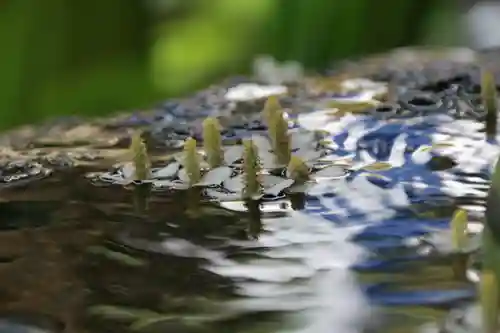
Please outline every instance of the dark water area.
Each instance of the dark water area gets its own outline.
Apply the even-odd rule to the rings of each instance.
[[[127,332],[132,324],[134,331],[159,332],[191,332],[232,331],[258,323],[272,322],[279,313],[240,310],[230,311],[225,303],[237,299],[235,281],[203,269],[210,259],[210,251],[221,251],[229,258],[241,258],[258,256],[258,249],[245,250],[238,246],[227,244],[227,240],[246,240],[255,238],[260,230],[259,220],[250,221],[248,217],[208,204],[196,207],[196,213],[189,213],[189,202],[193,193],[178,193],[167,195],[150,195],[150,189],[144,187],[118,188],[114,186],[95,187],[85,176],[90,170],[82,169],[56,173],[46,178],[20,187],[2,189],[0,247],[0,296],[0,332]],[[161,246],[167,240],[171,240],[170,246]]]
[[[213,203],[189,206],[194,194],[185,191],[175,193],[155,192],[146,186],[124,188],[112,185],[95,186],[86,176],[92,169],[82,168],[56,172],[48,177],[22,186],[2,189],[0,197],[1,226],[0,239],[0,332],[192,332],[309,331],[308,327],[315,327],[319,333],[337,325],[343,328],[350,327],[355,331],[373,332],[408,329],[443,316],[450,304],[437,306],[383,307],[372,308],[356,290],[355,284],[390,280],[389,286],[405,290],[442,290],[465,287],[466,283],[454,280],[449,259],[406,262],[393,273],[379,272],[367,269],[356,276],[344,271],[348,251],[361,252],[346,243],[341,230],[313,230],[322,224],[305,215],[293,215],[290,201],[270,202],[249,214],[225,209]],[[286,234],[296,228],[296,233],[310,238],[283,246],[275,243],[280,237],[266,243],[265,236],[281,231],[283,239],[294,237]],[[401,250],[379,252],[378,261],[402,256]],[[294,265],[305,260],[303,255],[312,256],[308,260],[317,267]],[[272,223],[281,223],[284,230],[273,230]],[[409,248],[406,255],[415,255],[415,249]],[[260,244],[251,242],[260,237],[265,237]],[[292,270],[280,278],[280,271]],[[224,259],[239,263],[223,263]],[[326,261],[331,261],[332,265],[321,265]]]

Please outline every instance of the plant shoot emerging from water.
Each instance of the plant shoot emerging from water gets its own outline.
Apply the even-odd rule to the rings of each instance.
[[[466,252],[468,244],[468,236],[467,232],[468,216],[466,211],[462,209],[459,209],[455,211],[450,223],[451,233],[451,240],[453,252],[452,267],[455,278],[459,280],[466,280],[467,267],[470,255]]]
[[[223,162],[222,141],[220,132],[221,128],[219,121],[216,118],[210,117],[203,120],[203,139],[204,149],[207,156],[207,162],[211,168],[215,168],[221,166]]]
[[[278,110],[271,115],[268,131],[274,153],[276,156],[278,164],[284,165],[288,165],[290,158],[291,153],[290,148],[290,139],[288,133],[288,122],[284,117],[284,113],[282,110]]]
[[[488,71],[483,70],[481,78],[481,95],[484,106],[486,110],[486,134],[488,139],[494,139],[496,134],[498,112],[497,107],[497,98],[496,85],[494,77],[492,73]]]
[[[244,176],[244,182],[245,186],[243,192],[243,199],[251,199],[255,196],[260,194],[261,187],[259,182],[258,177],[260,170],[257,148],[251,140],[243,140],[244,152],[244,162],[243,166]]]
[[[148,179],[150,175],[150,170],[151,168],[146,146],[141,136],[142,132],[137,132],[132,136],[131,141],[130,149],[132,156],[132,160],[134,167],[134,180],[142,181]]]
[[[271,120],[273,116],[273,114],[282,109],[281,105],[280,105],[278,96],[273,95],[273,96],[268,97],[265,103],[264,108],[262,112],[262,116],[266,126],[270,127],[271,125]]]
[[[454,212],[451,222],[452,246],[455,251],[460,252],[466,248],[467,244],[467,230],[468,218],[467,213],[464,209],[460,209]]]
[[[479,293],[482,316],[483,333],[494,333],[497,331],[498,323],[498,286],[496,278],[493,272],[488,271],[484,271],[482,274],[479,289],[480,287]]]
[[[300,157],[294,156],[292,154],[287,170],[288,168],[289,177],[295,181],[295,182],[300,184],[304,183],[309,180],[309,169],[308,167]]]
[[[190,138],[186,140],[184,147],[184,167],[189,178],[189,182],[190,186],[192,186],[197,183],[201,180],[201,172],[199,156],[197,150],[197,143],[194,138]]]

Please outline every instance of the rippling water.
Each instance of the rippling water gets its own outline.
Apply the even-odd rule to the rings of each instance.
[[[474,282],[455,279],[448,249],[451,237],[447,232],[452,213],[459,206],[469,211],[471,233],[481,232],[485,198],[493,163],[498,154],[497,142],[485,140],[484,125],[477,120],[461,119],[438,112],[409,117],[382,118],[378,115],[344,114],[332,107],[290,116],[300,128],[327,132],[327,146],[332,150],[325,159],[350,169],[345,177],[319,179],[305,195],[264,202],[258,207],[247,207],[241,202],[208,202],[194,208],[198,214],[188,213],[196,199],[191,192],[156,192],[144,187],[96,186],[87,177],[89,173],[103,169],[87,164],[68,169],[53,168],[40,179],[22,186],[2,187],[0,194],[0,332],[6,332],[184,332],[400,332],[418,332],[423,324],[440,320],[449,308],[469,302],[475,297]],[[371,96],[364,94],[349,96],[351,101],[364,101]]]

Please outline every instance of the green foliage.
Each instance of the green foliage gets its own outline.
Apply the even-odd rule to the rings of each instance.
[[[69,114],[100,116],[123,109],[143,108],[169,96],[182,95],[227,75],[249,71],[252,59],[258,54],[269,54],[280,60],[296,60],[313,69],[322,68],[332,60],[363,53],[379,51],[403,44],[412,44],[417,41],[420,24],[430,11],[431,0],[411,1],[388,0],[382,3],[368,0],[341,1],[337,0],[245,0],[181,1],[166,7],[154,2],[130,0],[88,1],[54,0],[47,2],[26,0],[5,2],[0,13],[0,38],[2,45],[0,68],[2,75],[0,94],[0,124],[4,127],[36,122],[51,116]]]
[[[12,1],[4,3],[0,16],[0,39],[2,43],[2,51],[0,55],[0,69],[2,76],[0,95],[0,123],[3,128],[24,123],[33,123],[48,117],[62,114],[101,115],[119,110],[149,105],[155,99],[160,97],[150,82],[148,65],[149,29],[153,23],[144,2],[132,0],[112,0],[98,3],[94,1],[78,2],[67,0],[54,0],[42,3],[34,0]]]

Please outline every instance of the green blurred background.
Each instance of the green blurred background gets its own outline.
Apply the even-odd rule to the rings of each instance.
[[[408,0],[142,0],[3,0],[0,6],[0,78],[0,127],[6,128],[25,123],[32,123],[57,115],[73,115],[100,116],[121,110],[148,107],[158,101],[174,96],[181,96],[231,74],[246,73],[251,69],[252,60],[256,55],[269,54],[281,61],[298,60],[308,69],[322,69],[336,59],[376,52],[403,45],[426,44],[455,44],[459,42],[460,10],[453,1]]]

